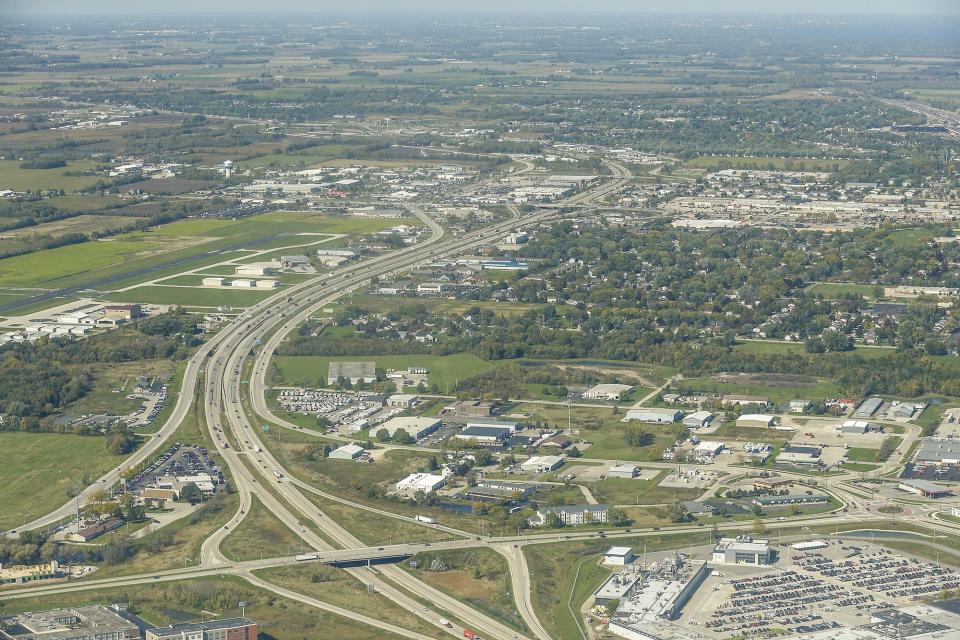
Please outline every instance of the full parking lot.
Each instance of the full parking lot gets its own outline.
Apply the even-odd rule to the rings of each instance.
[[[127,482],[125,490],[131,492],[137,492],[152,485],[157,476],[175,475],[180,476],[190,476],[205,473],[217,480],[218,484],[223,484],[224,478],[222,470],[211,457],[205,447],[175,443],[162,454],[157,460]]]

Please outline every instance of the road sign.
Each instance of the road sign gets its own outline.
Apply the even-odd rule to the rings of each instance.
[[[269,425],[264,424],[263,427],[263,431],[265,432],[269,432],[270,430],[270,429]]]

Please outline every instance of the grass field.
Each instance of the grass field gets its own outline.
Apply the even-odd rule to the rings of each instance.
[[[65,172],[85,171],[94,167],[92,162],[69,162],[66,167],[47,169],[20,169],[20,162],[15,160],[0,160],[0,183],[4,188],[19,191],[31,190],[38,191],[61,189],[67,192],[75,191],[95,184],[99,179],[103,179],[105,175],[95,176],[64,176]]]
[[[797,171],[805,170],[810,171],[831,171],[835,168],[841,168],[849,164],[850,160],[838,159],[784,158],[768,156],[744,157],[700,156],[689,161],[688,165],[701,168],[714,169],[725,167],[740,169],[768,169],[771,165],[775,169],[780,170],[787,169]]]
[[[835,383],[824,380],[809,379],[809,381],[796,381],[780,383],[764,383],[762,377],[743,376],[729,378],[730,382],[722,382],[715,378],[708,377],[702,378],[686,378],[677,385],[678,389],[721,394],[743,394],[769,397],[774,402],[779,404],[798,397],[806,398],[814,401],[839,396],[841,392]]]
[[[854,447],[847,450],[847,459],[853,462],[869,463],[876,462],[877,460],[878,449]],[[844,469],[850,470],[849,465],[844,465]]]
[[[834,299],[846,294],[858,295],[868,299],[873,299],[876,286],[868,284],[818,282],[810,287],[807,292],[813,295],[819,295],[829,299]]]
[[[228,558],[239,561],[257,559],[299,553],[304,544],[302,540],[267,509],[258,498],[254,497],[251,508],[243,521],[222,541],[221,550]]]
[[[733,348],[738,351],[762,354],[806,354],[805,344],[801,343],[752,340],[748,341],[744,340],[737,343]],[[895,350],[888,347],[867,345],[857,345],[852,353],[868,358],[877,358],[894,354]],[[826,354],[828,357],[833,354]]]
[[[129,603],[129,610],[158,626],[174,623],[201,621],[201,610],[215,611],[222,617],[240,616],[237,602],[243,601],[248,603],[245,610],[247,616],[257,621],[263,633],[277,640],[302,640],[306,638],[336,638],[340,640],[366,640],[373,637],[398,640],[399,636],[368,627],[351,619],[328,613],[255,587],[239,578],[216,578],[128,586],[109,590],[98,590],[4,601],[4,613],[91,604]],[[338,598],[335,592],[328,595],[333,599]],[[344,603],[345,608],[354,608],[348,603]],[[403,611],[391,611],[399,616]]]
[[[86,437],[57,434],[10,432],[0,432],[0,451],[11,453],[0,469],[0,530],[14,528],[27,521],[45,514],[69,501],[68,489],[81,487],[81,481],[86,475],[93,479],[121,464],[126,456],[113,456],[107,452],[102,437]]]
[[[609,477],[598,483],[588,485],[593,494],[600,502],[621,505],[643,505],[668,504],[681,500],[691,500],[699,496],[703,491],[693,488],[660,487],[659,483],[670,471],[665,470],[652,480],[617,478]]]
[[[216,307],[220,306],[249,307],[271,296],[280,293],[282,289],[268,289],[258,290],[225,288],[221,289],[194,287],[168,286],[142,286],[118,293],[109,294],[103,299],[114,302],[181,305],[187,307]]]
[[[511,592],[512,587],[508,563],[501,555],[491,549],[469,549],[416,554],[413,559],[418,563],[418,569],[412,569],[406,563],[402,567],[426,583],[482,611],[524,633],[529,632],[517,610]],[[434,561],[438,561],[448,569],[441,571],[434,571],[429,568]]]
[[[436,638],[445,638],[444,632],[396,604],[380,593],[370,593],[364,583],[342,570],[316,563],[279,567],[257,571],[255,575],[269,582],[332,604]],[[318,630],[316,635],[302,636],[313,638],[341,638],[334,630]],[[351,637],[380,637],[381,631],[366,630],[369,635]],[[365,631],[362,627],[356,631]]]
[[[291,385],[326,386],[329,361],[374,361],[378,368],[391,369],[406,369],[410,367],[423,367],[428,369],[430,385],[436,384],[443,393],[451,392],[458,380],[462,381],[490,370],[492,365],[470,354],[458,354],[447,356],[419,355],[392,355],[388,356],[362,355],[346,357],[296,356],[278,356],[273,361],[277,367],[273,382],[279,385]]]

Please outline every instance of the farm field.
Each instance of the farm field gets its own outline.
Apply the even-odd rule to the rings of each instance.
[[[786,158],[766,156],[746,157],[706,156],[699,156],[687,162],[690,166],[709,169],[715,169],[723,167],[738,169],[767,169],[771,167],[778,170],[786,169],[796,171],[804,170],[813,171],[829,171],[847,166],[850,161],[843,159]]]
[[[84,171],[95,168],[94,162],[69,162],[66,167],[46,169],[24,169],[20,167],[20,162],[15,160],[0,160],[0,184],[4,188],[19,191],[33,190],[37,191],[62,189],[67,192],[76,191],[95,184],[99,180],[104,178],[104,174],[88,176],[65,176],[64,172],[73,172]]]
[[[392,355],[388,356],[362,355],[343,357],[303,356],[279,356],[272,359],[277,369],[274,375],[274,383],[280,385],[317,386],[326,386],[328,366],[331,361],[375,361],[377,368],[392,369],[405,369],[409,367],[423,367],[429,369],[429,378],[431,385],[436,384],[442,393],[452,392],[457,380],[462,381],[490,370],[492,365],[470,354],[458,354],[447,356],[419,355]]]

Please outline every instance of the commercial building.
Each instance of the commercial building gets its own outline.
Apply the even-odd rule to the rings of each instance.
[[[813,504],[825,504],[829,502],[828,496],[817,494],[796,494],[794,495],[762,496],[758,496],[752,499],[752,503],[761,507],[775,507],[792,505]]]
[[[202,286],[207,287],[221,287],[225,286],[226,282],[226,278],[220,277],[203,277],[202,280]]]
[[[856,409],[853,414],[854,418],[866,419],[871,417],[879,410],[883,403],[882,398],[876,397],[872,397],[863,401]]]
[[[506,440],[514,430],[508,426],[468,426],[459,433],[455,435],[457,439],[478,444],[497,444]]]
[[[242,278],[240,279],[235,279],[231,281],[230,286],[236,288],[254,288],[256,285],[255,281],[248,279]]]
[[[942,498],[952,495],[952,491],[950,488],[927,481],[919,479],[900,479],[898,486],[899,489],[928,498]]]
[[[91,605],[16,614],[5,619],[0,627],[0,639],[7,640],[129,640],[140,637],[140,629],[114,611],[103,606]]]
[[[535,486],[516,482],[500,481],[485,482],[481,481],[474,487],[469,487],[461,494],[467,497],[476,497],[482,499],[505,500],[513,500],[526,498],[533,494],[535,490]]]
[[[812,405],[811,401],[804,399],[795,399],[789,401],[788,405],[788,409],[790,413],[796,413],[801,414],[808,410]]]
[[[594,606],[605,606],[612,601],[620,602],[630,597],[642,581],[644,575],[640,567],[628,567],[621,571],[613,574],[593,593]]]
[[[66,575],[57,561],[55,560],[48,563],[32,565],[4,565],[0,564],[0,585],[22,584],[55,579],[63,577]]]
[[[626,413],[625,420],[632,420],[649,423],[664,424],[671,424],[683,418],[684,412],[674,409],[655,408],[649,407],[643,407],[638,404],[630,408]]]
[[[375,362],[367,361],[350,362],[344,361],[331,361],[328,366],[327,385],[334,385],[342,378],[348,380],[351,384],[364,383],[371,383],[376,381],[376,367]]]
[[[256,280],[254,287],[260,289],[275,289],[279,287],[279,284],[277,280]]]
[[[875,429],[878,425],[873,425],[865,420],[847,420],[837,426],[839,431],[844,434],[863,434]]]
[[[716,417],[712,412],[706,411],[698,411],[683,417],[683,425],[688,428],[692,429],[708,427]]]
[[[694,448],[694,454],[699,457],[715,457],[721,453],[725,447],[725,443],[717,441],[701,441]]]
[[[733,394],[722,395],[721,404],[729,407],[753,405],[760,405],[770,407],[772,403],[769,397],[761,396]]]
[[[572,505],[548,507],[540,509],[528,520],[531,526],[545,526],[549,521],[552,514],[556,514],[560,522],[566,526],[574,526],[586,524],[602,524],[607,522],[609,509],[608,505],[603,504],[595,505]]]
[[[684,501],[682,504],[687,513],[693,516],[698,517],[711,516],[714,512],[714,507],[708,504],[695,501]]]
[[[613,478],[624,478],[631,479],[635,478],[639,475],[640,469],[636,464],[626,463],[617,463],[610,466],[607,472],[607,476]]]
[[[280,261],[283,268],[303,268],[309,266],[310,262],[308,257],[303,255],[291,255],[289,256],[281,256]]]
[[[769,415],[761,414],[745,414],[736,419],[736,427],[744,427],[767,428],[771,427],[774,422],[774,417]]]
[[[459,401],[445,407],[444,411],[455,415],[467,417],[487,417],[491,415],[492,411],[492,403],[471,400]]]
[[[607,550],[607,551],[604,555],[603,564],[618,566],[625,565],[631,563],[636,557],[631,547],[619,546],[614,546]]]
[[[420,396],[413,394],[393,394],[387,398],[387,406],[401,408],[411,408],[417,406],[420,402]]]
[[[563,458],[559,456],[548,456],[534,456],[523,462],[520,465],[521,470],[525,472],[542,473],[554,470],[563,465]]]
[[[398,431],[402,430],[415,439],[419,439],[437,430],[442,424],[439,419],[427,417],[416,417],[398,416],[388,420],[378,427],[374,428],[376,433],[382,429],[386,429],[391,438],[396,437]]]
[[[618,400],[622,394],[629,393],[634,387],[630,385],[620,384],[598,384],[583,393],[582,397],[591,399],[614,400]]]
[[[444,476],[434,474],[420,473],[414,473],[397,482],[396,487],[397,492],[404,493],[414,493],[418,492],[431,493],[443,487],[446,483]]]
[[[928,438],[923,440],[916,454],[915,459],[917,462],[928,463],[933,463],[956,464],[960,463],[960,441],[952,440]]]
[[[244,617],[238,617],[199,623],[184,623],[156,628],[149,628],[145,630],[145,640],[256,640],[258,635],[258,628],[257,623]]]
[[[773,551],[767,540],[755,540],[745,534],[736,538],[721,538],[715,547],[712,554],[712,562],[727,564],[745,564],[758,566],[769,565],[773,560]]]
[[[261,264],[249,264],[247,265],[239,265],[235,267],[235,275],[240,276],[251,276],[255,277],[273,275],[276,271],[274,267]]]
[[[536,488],[534,484],[495,479],[485,479],[478,482],[477,485],[479,487],[501,491],[510,494],[517,494],[523,497],[527,497],[533,494]]]
[[[813,551],[828,548],[829,544],[823,540],[813,540],[796,543],[790,546],[797,551]]]
[[[332,459],[355,460],[362,456],[365,452],[364,448],[354,444],[346,444],[332,451],[328,454],[328,458]]]
[[[66,538],[73,542],[88,542],[98,537],[116,529],[124,525],[125,521],[120,518],[111,518],[82,528],[76,532],[67,534]]]
[[[471,419],[466,421],[466,427],[493,427],[509,429],[511,433],[519,428],[519,423],[514,421],[485,419]]]
[[[789,445],[782,449],[775,460],[779,463],[798,464],[819,464],[822,453],[821,449],[814,447],[797,446]]]

